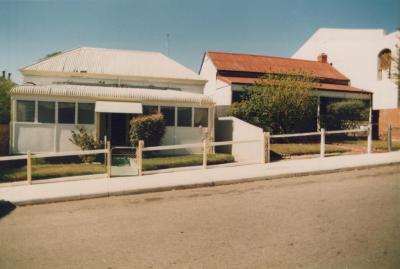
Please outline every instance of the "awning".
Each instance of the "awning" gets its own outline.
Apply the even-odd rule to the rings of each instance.
[[[116,113],[137,114],[142,114],[143,112],[142,105],[141,103],[127,102],[120,102],[100,101],[96,101],[95,108],[95,112],[110,113]]]

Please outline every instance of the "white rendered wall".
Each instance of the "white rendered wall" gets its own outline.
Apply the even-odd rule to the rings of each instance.
[[[398,40],[397,36],[399,32],[396,32],[386,35],[383,30],[367,30],[345,29],[327,29],[321,28],[291,57],[301,59],[316,60],[319,54],[324,53],[328,54],[328,62],[333,64],[340,72],[349,77],[353,86],[374,92],[373,99],[373,108],[378,109],[397,108],[399,96],[397,87],[393,81],[389,79],[384,75],[382,81],[378,80],[377,72],[378,70],[378,54],[384,49],[390,49],[393,54],[397,53],[396,44]]]

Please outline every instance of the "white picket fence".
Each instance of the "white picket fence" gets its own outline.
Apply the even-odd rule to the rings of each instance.
[[[95,154],[105,154],[105,157],[107,169],[107,176],[110,177],[111,175],[111,155],[110,144],[108,141],[105,149],[89,150],[74,151],[62,152],[55,152],[37,153],[33,153],[30,151],[23,155],[10,156],[0,157],[0,162],[5,161],[26,160],[27,164],[27,180],[28,184],[32,184],[32,159],[43,158],[59,157],[74,156],[97,155]]]
[[[136,158],[139,176],[143,175],[143,152],[173,150],[181,149],[198,148],[202,148],[202,168],[207,169],[207,154],[214,152],[215,147],[220,146],[231,146],[241,144],[257,143],[265,150],[261,150],[260,156],[255,156],[255,161],[252,163],[266,163],[270,162],[271,141],[272,138],[287,138],[311,136],[320,136],[320,156],[321,158],[325,157],[325,141],[326,135],[333,134],[341,134],[352,133],[367,132],[367,152],[371,154],[372,148],[372,129],[370,124],[368,127],[357,129],[344,130],[326,131],[322,129],[318,132],[272,135],[267,132],[259,139],[232,141],[224,141],[214,142],[206,139],[201,143],[184,144],[176,145],[157,146],[145,147],[143,140],[139,141],[136,153]],[[32,159],[37,158],[45,158],[69,156],[76,156],[100,154],[105,154],[105,157],[107,169],[107,176],[111,178],[111,170],[112,154],[110,144],[108,141],[105,149],[77,151],[49,153],[32,153],[29,151],[24,155],[0,157],[0,161],[27,160],[27,180],[30,185],[32,182]]]

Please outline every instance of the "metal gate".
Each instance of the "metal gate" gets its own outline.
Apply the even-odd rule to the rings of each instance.
[[[138,175],[138,171],[136,159],[136,147],[119,146],[111,147],[111,176],[134,176]]]

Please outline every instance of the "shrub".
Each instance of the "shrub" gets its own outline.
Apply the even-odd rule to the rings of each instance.
[[[133,146],[137,146],[139,141],[140,140],[144,140],[146,146],[155,146],[159,145],[163,136],[165,132],[165,124],[163,115],[160,113],[155,113],[157,114],[146,115],[132,118],[130,122],[130,141]]]
[[[72,130],[72,132],[71,130],[72,136],[69,140],[74,144],[78,146],[83,150],[92,150],[101,148],[105,145],[101,141],[97,141],[91,131],[88,130],[84,127],[78,127],[76,131]],[[92,162],[96,159],[96,155],[83,155],[79,157],[81,158],[83,162],[87,163],[91,163]]]
[[[368,116],[369,112],[368,107],[366,103],[360,100],[345,100],[341,101],[338,101],[328,104],[326,110],[326,114],[321,116],[321,126],[329,130],[345,129],[349,129],[358,128],[363,122],[368,120]]]

